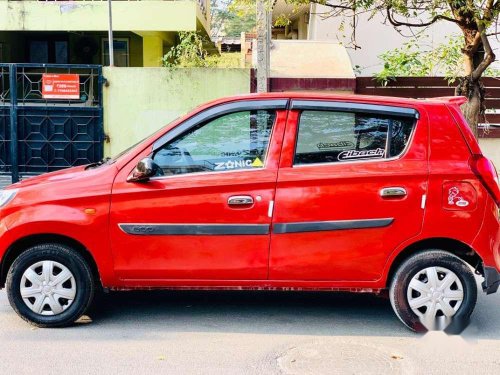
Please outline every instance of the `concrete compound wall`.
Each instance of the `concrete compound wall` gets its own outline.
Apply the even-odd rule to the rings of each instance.
[[[250,69],[214,69],[198,68],[170,70],[166,68],[116,68],[104,67],[103,74],[110,86],[104,88],[104,125],[105,133],[110,137],[110,142],[105,144],[105,156],[111,156],[116,154],[149,135],[179,116],[184,114],[195,107],[208,101],[222,97],[240,94],[250,93]]]

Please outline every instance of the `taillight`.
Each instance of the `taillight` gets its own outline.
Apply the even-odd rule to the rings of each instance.
[[[475,155],[472,160],[471,166],[473,171],[482,183],[488,192],[492,197],[498,206],[500,207],[500,186],[498,174],[492,162],[488,159],[482,155]]]

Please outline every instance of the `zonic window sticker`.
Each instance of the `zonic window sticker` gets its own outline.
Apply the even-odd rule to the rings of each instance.
[[[244,168],[260,168],[264,166],[264,165],[260,158],[257,157],[257,158],[253,160],[249,159],[245,160],[228,160],[224,162],[215,162],[215,165],[214,170],[228,170]]]

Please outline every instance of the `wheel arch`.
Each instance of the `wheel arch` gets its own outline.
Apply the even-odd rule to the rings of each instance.
[[[6,287],[5,286],[8,271],[16,258],[31,247],[40,244],[55,243],[65,245],[77,251],[88,263],[92,271],[92,275],[97,285],[102,286],[99,272],[96,261],[88,249],[80,242],[70,237],[64,235],[49,233],[44,233],[42,234],[36,234],[24,237],[17,240],[11,244],[5,253],[0,265],[0,288]]]
[[[401,264],[412,255],[431,249],[441,250],[449,253],[455,255],[474,268],[482,273],[483,271],[482,267],[483,261],[479,254],[470,246],[456,239],[440,237],[429,238],[418,241],[409,245],[397,254],[397,255],[391,262],[385,283],[387,288],[388,287],[395,273]]]

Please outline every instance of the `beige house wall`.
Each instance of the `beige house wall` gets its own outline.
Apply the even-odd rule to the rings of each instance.
[[[485,139],[480,139],[479,143],[481,148],[483,152],[488,158],[492,160],[495,165],[497,170],[500,172],[500,138],[483,138]]]
[[[371,75],[381,70],[382,65],[378,57],[382,53],[402,46],[412,34],[408,28],[401,27],[401,34],[386,21],[386,16],[382,13],[371,14],[367,13],[359,16],[356,29],[356,43],[360,48],[347,48],[354,66],[361,66],[361,76]],[[341,42],[348,47],[352,46],[351,39],[353,30],[349,21],[340,17],[334,17],[324,18],[325,13],[332,9],[321,5],[311,4],[308,40],[324,40]],[[430,48],[446,42],[450,35],[460,35],[461,31],[457,25],[447,21],[441,21],[426,29],[424,43]],[[491,40],[492,48],[500,55],[500,40],[492,36]],[[500,69],[500,60],[494,64]],[[343,20],[343,28],[340,27]]]

